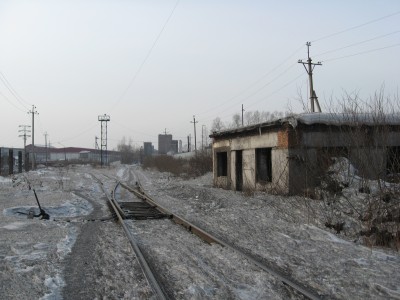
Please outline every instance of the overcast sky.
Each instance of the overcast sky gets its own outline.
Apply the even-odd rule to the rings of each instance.
[[[298,60],[307,58],[306,41],[312,41],[310,52],[314,62],[323,61],[314,71],[314,87],[324,110],[325,104],[331,97],[341,99],[344,93],[358,92],[364,98],[371,96],[384,85],[386,95],[398,94],[400,75],[400,0],[346,0],[324,1],[316,0],[288,1],[215,1],[173,0],[147,1],[125,0],[12,1],[0,0],[0,146],[23,147],[23,139],[19,137],[19,125],[31,125],[31,116],[27,112],[35,105],[39,114],[35,119],[35,144],[45,144],[45,131],[52,146],[94,147],[95,136],[100,137],[99,115],[108,114],[112,120],[108,123],[108,149],[115,148],[122,137],[131,138],[138,147],[145,141],[153,142],[157,149],[157,136],[165,130],[185,143],[187,135],[193,135],[193,114],[197,122],[197,141],[201,143],[201,131],[204,124],[209,131],[213,119],[219,117],[225,122],[231,122],[233,114],[240,113],[242,103],[246,110],[303,112],[299,99],[299,92],[307,99],[308,76]]]

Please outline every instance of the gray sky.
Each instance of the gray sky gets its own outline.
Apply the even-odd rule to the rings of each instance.
[[[209,129],[214,118],[219,117],[226,122],[231,122],[233,113],[240,113],[242,103],[246,110],[273,111],[303,111],[298,100],[299,89],[306,99],[308,81],[304,67],[296,62],[307,57],[305,42],[312,41],[311,56],[314,62],[321,61],[323,65],[314,69],[314,87],[323,107],[330,97],[341,99],[344,93],[358,92],[362,98],[369,97],[384,85],[386,95],[398,94],[400,75],[400,4],[399,0],[275,1],[195,1],[190,0],[136,1],[87,0],[77,1],[13,1],[1,0],[0,5],[0,105],[1,109],[0,130],[0,146],[23,147],[23,140],[18,135],[18,124],[31,125],[31,117],[27,113],[33,103],[39,113],[35,120],[35,144],[44,144],[44,132],[48,133],[51,144],[57,147],[65,146],[94,147],[95,136],[100,136],[100,123],[97,115],[110,114],[111,120],[108,124],[108,148],[113,149],[124,136],[139,145],[144,141],[151,141],[157,146],[157,136],[165,130],[185,143],[187,134],[193,134],[193,115],[196,115],[198,142],[201,142],[201,129],[203,124]]]

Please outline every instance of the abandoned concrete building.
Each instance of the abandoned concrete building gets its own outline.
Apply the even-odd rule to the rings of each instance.
[[[400,116],[396,114],[375,116],[370,114],[345,114],[311,113],[287,117],[264,123],[217,132],[213,132],[210,136],[213,140],[213,177],[214,185],[223,188],[237,190],[261,190],[281,194],[302,194],[319,185],[322,177],[332,163],[332,157],[345,157],[359,170],[359,176],[363,176],[373,179],[389,173],[400,173]]]

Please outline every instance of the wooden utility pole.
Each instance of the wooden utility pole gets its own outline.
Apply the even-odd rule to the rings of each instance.
[[[242,127],[244,124],[244,117],[243,119],[244,111],[245,111],[243,107],[243,103],[242,105],[242,110],[241,108],[242,118]]]
[[[197,123],[199,122],[195,120],[195,116],[193,116],[193,121],[190,122],[194,124],[194,131],[195,147],[195,153],[197,153],[196,137],[196,123]]]
[[[33,105],[32,104],[32,108],[29,112],[28,110],[28,114],[32,114],[32,168],[34,171],[35,167],[35,154],[34,137],[34,115],[37,114],[37,115],[40,114],[36,111],[36,107]]]
[[[45,138],[45,142],[46,156],[46,161],[45,159],[46,163],[46,167],[47,167],[48,153],[48,149],[47,138],[48,134],[46,131],[44,134]]]
[[[316,65],[322,65],[321,62],[313,63],[312,62],[312,58],[311,60],[309,49],[311,45],[311,41],[306,43],[308,56],[307,62],[303,62],[302,60],[298,60],[298,63],[302,63],[309,77],[309,93],[311,108],[311,112],[315,112],[315,106],[313,105],[317,104],[318,112],[322,112],[315,92],[313,86],[313,76],[312,78],[313,73],[313,69],[314,69]]]

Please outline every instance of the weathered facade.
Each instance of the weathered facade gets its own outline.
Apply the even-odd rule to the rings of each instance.
[[[209,136],[213,139],[213,161],[214,185],[228,189],[241,190],[245,189],[266,191],[283,194],[301,194],[319,184],[321,177],[326,170],[331,161],[331,157],[347,157],[360,172],[360,176],[375,177],[391,172],[399,172],[400,136],[400,116],[395,115],[377,116],[362,114],[357,115],[314,113],[283,118],[275,121],[213,133]]]

